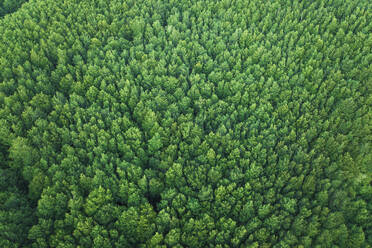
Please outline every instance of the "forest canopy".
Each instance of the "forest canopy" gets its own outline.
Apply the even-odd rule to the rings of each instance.
[[[165,247],[372,247],[372,2],[365,0],[266,1],[250,0],[111,0],[41,0],[19,1],[0,0],[0,247],[64,247]]]
[[[0,0],[0,18],[7,14],[9,14],[15,11],[19,8],[20,8],[23,3],[27,1],[25,0]]]

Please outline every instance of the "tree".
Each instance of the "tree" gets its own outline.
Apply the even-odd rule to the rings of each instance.
[[[371,74],[370,1],[294,1],[268,2],[254,0],[194,1],[71,1],[34,0],[22,5],[25,0],[0,0],[0,151],[0,247],[369,247],[372,242],[371,191]]]

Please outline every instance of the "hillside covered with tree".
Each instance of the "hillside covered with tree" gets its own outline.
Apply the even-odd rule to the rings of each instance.
[[[362,247],[372,247],[372,2],[367,0],[264,1],[254,0],[111,0],[42,0],[18,1],[0,0],[0,247],[68,248],[77,247],[275,247]]]

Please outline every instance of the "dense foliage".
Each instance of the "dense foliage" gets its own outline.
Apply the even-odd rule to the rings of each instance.
[[[11,13],[17,10],[26,0],[0,0],[0,18],[7,14]]]
[[[372,2],[367,0],[328,1],[188,0],[96,0],[31,0],[15,12],[0,19],[0,247],[309,247],[371,247],[372,243],[372,108]]]

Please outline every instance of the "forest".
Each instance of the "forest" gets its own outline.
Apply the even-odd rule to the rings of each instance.
[[[56,248],[173,247],[324,248],[372,248],[372,0],[316,0],[312,1],[278,0],[268,1],[248,0],[0,0],[0,248]]]

